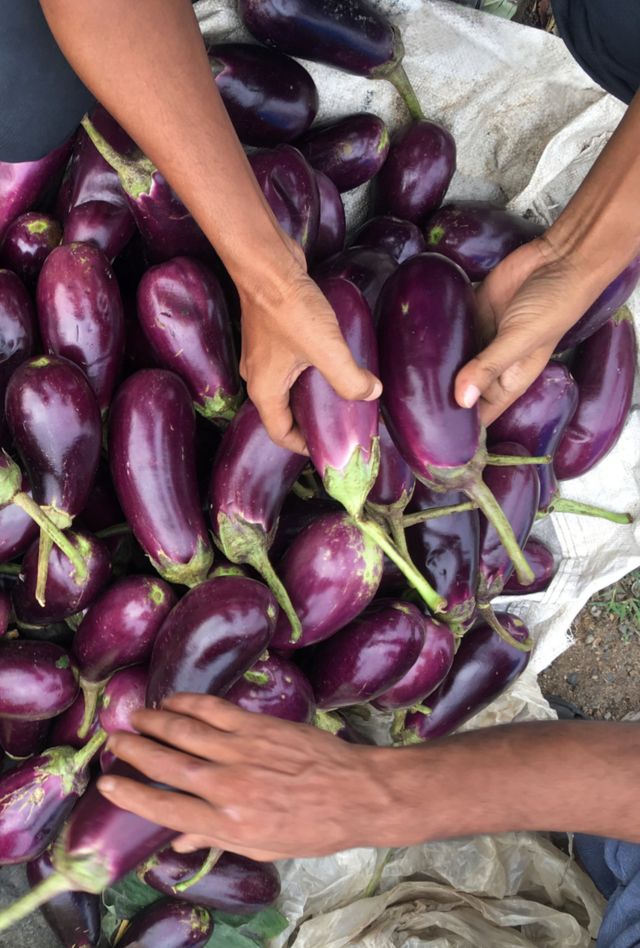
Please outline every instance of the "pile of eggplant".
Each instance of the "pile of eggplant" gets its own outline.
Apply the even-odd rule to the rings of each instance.
[[[461,409],[452,397],[455,374],[476,352],[474,287],[511,251],[540,234],[541,226],[484,202],[443,202],[455,169],[455,144],[448,130],[424,118],[401,65],[402,43],[395,27],[361,0],[298,0],[288,5],[240,0],[241,17],[259,44],[223,44],[209,48],[213,74],[258,181],[281,226],[298,241],[358,363],[382,377],[382,402],[344,402],[313,367],[305,371],[292,389],[292,406],[311,458],[296,455],[272,443],[239,378],[237,294],[217,255],[168,183],[104,109],[98,107],[68,144],[39,161],[0,167],[0,745],[6,764],[0,779],[0,865],[26,863],[31,893],[0,913],[0,931],[39,906],[63,946],[96,946],[101,931],[101,895],[127,876],[152,894],[142,914],[113,928],[113,944],[177,947],[213,944],[220,912],[249,916],[274,905],[280,889],[277,867],[223,852],[176,853],[169,847],[175,833],[118,809],[96,791],[95,776],[105,770],[141,778],[103,749],[108,734],[132,728],[131,713],[181,690],[223,696],[249,711],[317,725],[348,741],[362,740],[353,722],[375,710],[387,712],[391,739],[400,747],[448,735],[502,692],[525,669],[533,640],[517,616],[491,608],[495,596],[545,590],[554,574],[553,554],[529,534],[537,518],[559,509],[629,523],[629,517],[561,499],[557,482],[585,474],[615,445],[630,407],[636,359],[634,329],[624,303],[640,277],[640,257],[615,280],[563,340],[558,353],[527,392],[485,432],[476,409]],[[361,113],[314,125],[320,96],[308,71],[290,56],[316,59],[355,74],[393,80],[407,102],[410,118],[392,138],[380,116]],[[371,217],[348,235],[342,193],[370,181]]]

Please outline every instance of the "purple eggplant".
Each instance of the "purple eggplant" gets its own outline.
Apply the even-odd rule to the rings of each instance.
[[[279,513],[285,498],[307,463],[307,459],[274,444],[268,434],[253,403],[247,399],[224,435],[213,466],[209,494],[210,514],[215,538],[224,555],[233,563],[248,563],[262,575],[286,613],[297,635],[300,631],[299,623],[287,594],[271,566],[268,555],[278,524]]]
[[[92,532],[96,533],[123,522],[125,518],[118,501],[112,481],[107,460],[101,459],[90,494],[81,515],[83,524]]]
[[[10,270],[0,269],[0,434],[2,427],[4,393],[9,379],[16,369],[31,353],[34,341],[35,317],[30,297],[19,277]]]
[[[360,227],[354,234],[350,242],[350,246],[361,246],[389,253],[399,263],[426,250],[425,240],[419,227],[414,222],[387,215],[371,218]]]
[[[402,129],[393,137],[386,162],[374,180],[374,204],[376,215],[391,215],[421,225],[429,214],[441,204],[456,167],[456,148],[454,139],[448,131],[440,125],[424,120],[419,120]]]
[[[562,352],[578,345],[587,339],[610,319],[626,302],[637,285],[640,278],[640,255],[632,260],[627,266],[603,291],[577,323],[567,331],[558,344],[557,351]]]
[[[380,710],[391,711],[406,709],[420,703],[441,684],[451,669],[455,652],[455,640],[451,631],[446,625],[439,623],[428,617],[422,616],[425,632],[424,641],[417,659],[402,678],[372,701],[373,705]]]
[[[380,600],[364,611],[358,618],[315,649],[307,672],[320,710],[330,710],[370,701],[398,682],[417,661],[424,642],[426,629],[423,617],[417,607],[409,603],[391,600]]]
[[[97,715],[92,721],[85,737],[79,737],[78,732],[85,716],[85,702],[84,695],[81,690],[71,706],[54,720],[51,730],[50,739],[50,744],[54,746],[67,745],[79,749],[85,745],[99,730],[99,721]]]
[[[212,563],[213,555],[199,501],[195,465],[195,419],[190,393],[180,378],[169,371],[149,369],[135,373],[118,390],[111,409],[109,439],[112,478],[118,498],[135,536],[156,569],[169,582],[194,586],[206,577]]]
[[[40,908],[47,923],[59,941],[63,948],[93,948],[99,944],[101,930],[101,908],[100,898],[94,894],[77,892],[61,894]],[[50,849],[47,849],[36,859],[26,865],[27,880],[32,888],[52,875],[54,871]]]
[[[488,435],[490,442],[514,441],[520,444],[533,456],[549,455],[553,458],[564,432],[574,415],[578,402],[578,388],[573,377],[565,365],[551,361],[523,395],[512,404],[489,428]],[[546,510],[556,494],[558,489],[552,463],[537,467],[540,481],[540,509]]]
[[[4,638],[0,642],[0,715],[7,718],[29,721],[45,720],[59,715],[73,703],[78,692],[78,672],[69,654],[63,649],[51,643]]]
[[[387,79],[397,87],[412,115],[416,118],[422,117],[422,111],[402,66],[404,50],[400,33],[385,16],[365,0],[294,0],[288,3],[281,0],[240,0],[239,13],[246,28],[259,42],[295,57],[325,63],[341,70],[370,78]]]
[[[321,262],[312,275],[317,280],[340,278],[350,281],[360,290],[368,304],[372,315],[376,312],[377,300],[387,279],[397,268],[396,260],[386,251],[363,247],[352,247]]]
[[[11,598],[7,590],[0,587],[0,637],[3,637],[7,633],[11,616],[12,609]]]
[[[105,739],[105,734],[99,734],[91,744],[79,751],[66,747],[53,748],[43,752],[40,756],[27,760],[0,777],[0,865],[20,863],[35,859],[50,845],[76,802],[84,792],[89,782],[89,763],[96,749]]]
[[[241,390],[230,320],[223,291],[215,275],[199,262],[182,256],[149,269],[141,280],[137,294],[137,314],[157,363],[179,375],[189,388],[196,410],[212,421],[223,423],[233,417],[241,401]]]
[[[563,433],[555,453],[553,465],[557,479],[564,480],[580,476],[590,470],[608,453],[618,440],[628,415],[632,399],[636,360],[636,340],[630,311],[624,306],[615,316],[580,345],[576,351],[571,367],[578,389],[578,404],[574,415]]]
[[[289,145],[281,145],[273,149],[256,151],[249,158],[253,172],[263,193],[281,228],[298,243],[307,256],[311,256],[319,228],[320,208],[318,187],[313,169],[297,149]]]
[[[182,691],[204,694],[223,694],[258,658],[268,645],[273,635],[277,613],[277,605],[267,586],[255,580],[231,575],[206,581],[188,592],[169,614],[156,637],[150,663],[147,693],[147,707],[157,707],[170,695]]]
[[[62,241],[62,229],[58,221],[50,215],[36,212],[27,212],[14,220],[7,229],[0,245],[0,266],[5,267],[17,274],[24,283],[31,287],[35,285],[45,260],[54,248]]]
[[[280,612],[272,642],[273,648],[285,651],[310,645],[327,638],[356,618],[374,597],[380,582],[382,570],[382,553],[376,543],[363,534],[353,520],[343,512],[320,515],[291,544],[280,564],[279,572],[302,624],[302,636],[296,641],[291,641],[291,627],[284,613]]]
[[[352,516],[359,516],[367,496],[376,478],[379,463],[378,422],[378,401],[349,401],[340,397],[317,369],[311,366],[304,371],[292,388],[291,395],[293,414],[305,438],[313,464],[322,478],[327,493],[342,504]],[[321,280],[319,285],[337,316],[338,324],[356,362],[377,375],[378,366],[375,335],[368,305],[355,285],[343,279]]]
[[[35,541],[24,556],[20,578],[13,591],[13,600],[16,617],[21,624],[42,626],[62,620],[86,609],[110,579],[111,564],[107,546],[95,537],[82,531],[69,531],[65,535],[85,566],[85,575],[79,579],[68,558],[58,547],[54,547],[48,555],[46,583],[44,588],[43,605],[37,597],[39,554],[39,544]]]
[[[504,595],[520,595],[538,592],[546,590],[555,574],[557,567],[553,554],[543,542],[531,536],[525,546],[525,554],[534,574],[534,581],[528,586],[522,586],[513,574],[506,582],[503,591]]]
[[[0,507],[0,563],[6,563],[19,556],[27,550],[38,534],[38,527],[34,520],[20,507],[13,502]],[[28,489],[28,483],[23,479],[21,492],[30,497]]]
[[[239,43],[227,43],[207,47],[207,51],[217,87],[239,139],[246,145],[261,147],[271,147],[290,142],[306,132],[316,116],[319,102],[316,85],[306,69],[293,59],[274,50],[251,44]]]
[[[367,497],[367,508],[384,519],[398,548],[404,553],[408,555],[402,519],[405,509],[410,501],[415,487],[415,478],[411,470],[399,453],[391,438],[384,420],[379,418],[379,439],[380,461],[378,475]]]
[[[522,672],[527,665],[530,652],[518,649],[504,641],[488,624],[481,623],[464,636],[456,654],[450,672],[440,687],[429,698],[428,713],[412,712],[406,717],[406,741],[411,742],[420,742],[445,736],[455,730],[498,697]],[[499,621],[517,641],[523,644],[529,642],[529,634],[522,621],[508,613],[497,613]]]
[[[474,283],[483,280],[493,268],[512,252],[522,245],[541,235],[545,228],[533,221],[528,220],[492,203],[483,201],[456,201],[445,205],[436,211],[425,223],[425,233],[427,248],[431,251],[444,255],[460,266]]]
[[[311,723],[315,714],[316,704],[313,691],[308,679],[298,667],[286,658],[275,654],[269,654],[268,657],[259,659],[225,694],[226,699],[246,710],[302,723]]]
[[[165,948],[202,948],[210,939],[214,930],[214,922],[207,910],[183,900],[165,899],[154,903],[141,910],[126,926],[117,943],[120,948],[157,948],[161,945]]]
[[[402,572],[396,564],[385,554],[383,557],[383,569],[380,584],[378,591],[378,595],[384,597],[399,597],[407,590],[407,580]]]
[[[313,256],[315,262],[321,261],[342,251],[344,247],[346,227],[345,209],[339,192],[334,183],[324,174],[316,169],[315,174],[319,197],[319,224],[314,247]]]
[[[284,503],[271,549],[271,552],[274,562],[278,562],[288,549],[292,542],[301,532],[321,515],[331,513],[341,512],[342,508],[337,502],[325,497],[315,497],[303,500],[291,491],[286,498]]]
[[[124,353],[124,315],[117,281],[104,254],[96,247],[80,243],[74,243],[56,248],[47,259],[41,273],[37,289],[37,303],[40,332],[45,350],[50,354],[65,357],[79,366],[84,371],[103,414],[107,411],[122,365]]]
[[[51,719],[42,719],[37,721],[0,717],[0,747],[10,757],[16,759],[22,759],[30,757],[43,751],[46,746],[51,724]],[[48,746],[56,746],[54,741]]]
[[[539,509],[540,481],[535,465],[516,465],[507,467],[487,466],[483,473],[484,480],[503,510],[511,525],[519,545],[524,548]],[[480,558],[477,600],[484,604],[501,594],[505,583],[513,572],[513,565],[494,528],[484,516],[480,514]],[[516,442],[503,442],[491,446],[496,454],[513,457],[527,455],[526,449]]]
[[[131,719],[132,715],[145,707],[145,699],[148,682],[148,669],[144,666],[138,665],[122,669],[114,673],[106,685],[102,694],[98,715],[99,725],[106,733],[110,735],[119,731],[135,732]]]
[[[187,887],[189,880],[199,872],[210,854],[206,849],[188,853],[178,853],[169,848],[159,852],[136,870],[141,881],[167,896],[176,897],[214,909],[235,914],[250,914],[261,911],[274,903],[280,894],[280,879],[276,866],[269,862],[257,862],[231,852],[223,852],[210,870],[200,879]]]
[[[507,519],[482,479],[481,473],[487,457],[477,406],[471,409],[461,408],[454,398],[454,383],[457,373],[476,353],[474,332],[475,300],[471,284],[458,266],[437,254],[420,254],[404,262],[386,283],[378,303],[380,318],[378,330],[381,376],[384,387],[382,400],[385,419],[398,449],[419,480],[437,490],[461,490],[477,503],[498,532],[523,583],[533,578]]]
[[[302,137],[296,144],[313,168],[325,174],[336,186],[340,192],[348,191],[368,181],[376,175],[386,160],[389,149],[389,133],[383,120],[371,113],[361,112],[315,126]]]
[[[128,207],[100,201],[88,201],[71,209],[64,225],[63,244],[69,244],[80,242],[93,245],[102,252],[108,261],[113,261],[132,238],[136,230],[135,223]]]
[[[0,162],[0,240],[10,223],[23,213],[31,209],[50,183],[54,181],[58,174],[62,171],[71,149],[71,141],[60,146],[39,160],[16,163]]]

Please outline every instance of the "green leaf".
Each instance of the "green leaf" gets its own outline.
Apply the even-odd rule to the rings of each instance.
[[[204,948],[256,948],[259,944],[261,947],[264,943],[242,934],[239,930],[216,919],[214,923],[214,930],[212,936],[206,944]]]
[[[283,932],[289,924],[287,918],[275,908],[271,907],[249,916],[245,915],[233,915],[221,912],[214,912],[214,919],[238,930],[244,935],[257,939],[259,943],[277,936]]]
[[[103,893],[102,898],[107,911],[119,921],[123,919],[130,919],[145,907],[163,898],[162,894],[140,881],[136,874],[132,872],[115,885],[106,889]]]

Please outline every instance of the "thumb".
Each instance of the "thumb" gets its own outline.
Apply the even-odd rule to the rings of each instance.
[[[317,368],[339,396],[347,400],[357,400],[372,401],[380,397],[382,390],[382,383],[373,373],[366,369],[358,366],[342,335],[338,329],[337,338],[321,352],[316,354],[310,361]]]
[[[508,325],[501,329],[491,343],[459,371],[455,383],[455,399],[461,407],[472,408],[481,397],[503,409],[522,393],[535,378],[535,372],[530,379],[526,368],[532,352],[532,339],[531,332],[516,325]]]

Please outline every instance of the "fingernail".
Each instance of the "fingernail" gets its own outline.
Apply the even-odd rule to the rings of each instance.
[[[382,393],[382,385],[380,381],[377,381],[372,392],[365,400],[370,401],[378,399]]]
[[[475,405],[480,397],[481,393],[480,389],[475,384],[469,384],[462,393],[462,400],[464,407],[471,408]]]
[[[112,778],[105,777],[98,779],[97,786],[100,792],[107,794],[112,793],[116,788],[115,782]]]

